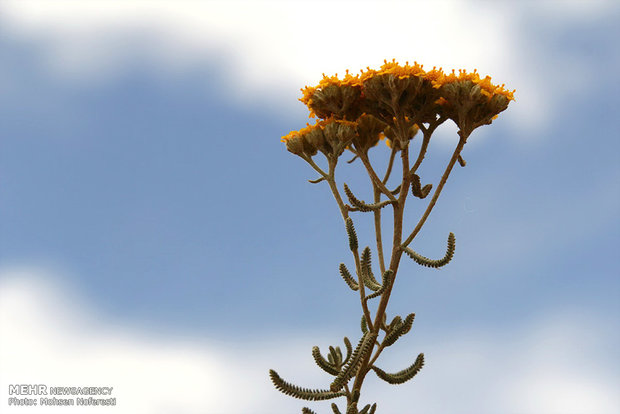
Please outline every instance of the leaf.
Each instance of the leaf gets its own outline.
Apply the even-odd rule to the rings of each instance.
[[[438,260],[433,260],[423,256],[417,253],[411,249],[407,247],[402,247],[402,250],[417,263],[423,266],[434,268],[438,268],[443,266],[449,263],[454,255],[455,247],[455,235],[451,232],[448,237],[448,241],[446,253],[444,257]]]
[[[352,206],[353,206],[362,212],[366,212],[375,211],[394,203],[390,200],[386,200],[381,202],[370,204],[356,198],[345,182],[344,185],[344,190],[347,197]]]
[[[335,376],[339,374],[340,370],[335,366],[335,362],[331,363],[325,360],[321,354],[318,346],[314,346],[312,349],[312,355],[317,365],[326,372],[330,374]]]
[[[365,315],[362,315],[361,322],[361,330],[364,334],[368,332],[368,328],[366,320]]]
[[[356,371],[368,352],[373,348],[377,335],[372,332],[368,332],[363,335],[354,351],[353,352],[351,357],[347,363],[333,381],[330,388],[334,392],[342,389],[347,382],[354,376]]]
[[[358,241],[352,219],[349,217],[347,217],[345,222],[347,234],[348,234],[349,242],[349,246],[351,251],[356,251],[358,248]]]
[[[380,289],[381,285],[376,280],[372,272],[371,259],[371,252],[370,247],[366,246],[361,254],[360,265],[361,269],[364,283],[370,290],[376,291]]]
[[[373,365],[371,368],[374,370],[378,377],[391,384],[401,384],[411,379],[421,370],[424,365],[424,354],[420,353],[413,364],[405,369],[393,374],[390,374]]]
[[[344,263],[340,263],[339,268],[340,274],[343,279],[348,286],[354,291],[358,291],[359,289],[358,283],[354,280],[349,271]]]
[[[383,294],[383,293],[391,282],[391,276],[393,273],[393,271],[389,269],[384,272],[381,287],[373,293],[365,297],[365,301],[379,296]]]
[[[423,187],[421,185],[420,177],[416,174],[414,174],[413,177],[411,184],[412,192],[413,195],[421,199],[423,199],[429,194],[431,189],[432,189],[432,184],[428,184]]]
[[[317,401],[337,398],[345,395],[344,391],[337,391],[337,392],[326,390],[313,390],[300,387],[286,382],[274,370],[270,370],[270,377],[276,389],[287,395],[297,398],[312,401]]]
[[[316,184],[321,182],[325,180],[325,178],[324,177],[320,177],[314,180],[308,180],[309,183]]]
[[[347,354],[345,359],[344,360],[343,365],[347,365],[346,364],[349,360],[352,353],[352,345],[349,339],[345,336],[343,340],[345,344],[347,350]]]

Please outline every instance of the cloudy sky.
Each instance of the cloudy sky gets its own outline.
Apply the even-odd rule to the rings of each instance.
[[[455,170],[414,247],[427,256],[441,256],[450,230],[457,236],[456,254],[450,265],[436,272],[403,260],[387,317],[416,312],[415,328],[378,361],[388,371],[399,371],[424,351],[427,365],[411,383],[393,387],[369,376],[361,399],[378,403],[378,413],[610,414],[620,412],[620,262],[616,251],[620,241],[619,92],[620,52],[618,48],[620,8],[615,2],[579,1],[486,2],[300,1],[295,2],[1,1],[0,11],[0,409],[9,413],[77,413],[79,409],[8,407],[8,384],[46,384],[50,386],[112,386],[118,404],[105,413],[256,414],[299,412],[305,404],[320,413],[330,412],[329,403],[307,403],[284,396],[272,387],[267,371],[274,367],[285,379],[307,388],[327,388],[331,379],[312,363],[311,346],[341,345],[343,335],[358,340],[359,302],[338,276],[338,263],[351,261],[340,216],[326,186],[307,183],[316,176],[304,162],[286,151],[279,137],[309,122],[298,89],[319,82],[321,75],[380,66],[384,59],[417,61],[426,67],[476,69],[515,90],[516,101],[492,124],[474,132],[463,153],[467,166]],[[455,126],[445,124],[437,131],[422,169],[427,181],[436,183],[456,141]],[[366,182],[358,164],[341,166],[340,178],[355,185],[363,199]],[[406,225],[414,226],[424,206],[411,202]],[[371,225],[359,217],[358,235],[372,242]],[[389,153],[381,145],[374,154],[379,164]]]

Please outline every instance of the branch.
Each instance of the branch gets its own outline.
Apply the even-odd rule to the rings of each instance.
[[[419,232],[428,217],[438,198],[456,161],[466,142],[467,137],[459,132],[461,138],[451,158],[432,198],[423,215],[412,232],[402,244],[402,247],[407,247]]]
[[[369,161],[367,154],[363,153],[365,154],[360,154],[360,158],[365,166],[370,177],[373,182],[379,189],[383,193],[392,201],[394,202],[398,201],[396,199],[386,187],[376,174]]]

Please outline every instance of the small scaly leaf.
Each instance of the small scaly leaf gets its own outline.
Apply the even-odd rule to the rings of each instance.
[[[365,212],[375,211],[394,203],[390,200],[386,200],[381,202],[370,204],[356,198],[345,182],[344,184],[344,191],[352,206],[354,206],[358,211]]]
[[[444,266],[450,262],[453,257],[455,249],[455,237],[452,231],[449,235],[446,253],[444,257],[438,260],[430,259],[419,254],[407,247],[402,247],[402,250],[417,263],[423,266],[434,268],[438,268]]]
[[[365,286],[374,291],[381,289],[381,283],[380,285],[374,277],[372,272],[371,259],[371,252],[370,247],[366,246],[361,254],[360,265]]]
[[[314,390],[300,387],[289,383],[283,380],[274,370],[270,370],[270,377],[276,389],[287,395],[297,398],[312,401],[317,401],[337,398],[345,395],[344,391],[338,391],[336,392],[328,390]]]
[[[352,353],[352,345],[349,339],[345,336],[343,340],[345,344],[347,350],[347,354],[346,357],[343,362],[343,365],[347,365],[346,364],[349,360]]]
[[[391,277],[393,273],[393,271],[389,269],[384,272],[381,287],[373,293],[365,297],[365,301],[379,296],[383,294],[383,293],[391,282]]]
[[[357,251],[358,247],[358,241],[352,219],[348,216],[345,223],[349,241],[349,246],[351,251]]]
[[[432,184],[428,184],[423,187],[421,185],[420,177],[416,174],[414,174],[412,178],[411,186],[413,195],[421,199],[423,199],[429,194],[431,189],[432,189]]]
[[[336,362],[330,363],[330,361],[326,361],[321,354],[318,346],[314,346],[312,349],[312,355],[317,365],[326,372],[330,374],[335,376],[339,374],[339,368],[336,367]]]
[[[347,363],[342,369],[329,388],[334,392],[341,390],[344,386],[355,374],[355,372],[358,368],[366,354],[373,348],[375,340],[377,336],[376,333],[368,332],[363,335],[354,351],[353,352],[351,357]]]
[[[359,289],[358,283],[354,280],[349,271],[344,263],[340,263],[339,268],[340,274],[343,279],[348,286],[354,291],[358,291]]]
[[[316,184],[321,182],[325,180],[325,178],[324,177],[320,177],[314,180],[308,180],[309,183]]]
[[[413,364],[405,369],[393,374],[390,374],[373,365],[371,368],[374,370],[378,377],[391,384],[401,384],[411,379],[421,370],[424,365],[424,354],[420,353]]]
[[[362,314],[361,323],[361,330],[363,334],[367,333],[368,332],[368,328],[365,316],[363,315]]]

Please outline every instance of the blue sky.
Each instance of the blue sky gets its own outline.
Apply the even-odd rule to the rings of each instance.
[[[463,153],[467,166],[455,170],[414,247],[427,256],[441,256],[448,232],[455,232],[457,245],[454,261],[438,272],[403,261],[388,315],[417,312],[413,332],[383,360],[386,368],[396,370],[423,351],[428,364],[414,381],[397,389],[370,379],[366,392],[379,403],[379,412],[396,412],[404,406],[430,413],[610,413],[618,411],[619,288],[620,190],[618,101],[620,58],[615,42],[620,9],[610,2],[552,2],[491,4],[482,2],[401,3],[336,3],[328,14],[323,3],[177,3],[23,2],[6,1],[0,4],[0,318],[3,403],[7,384],[47,382],[51,385],[112,385],[118,388],[118,412],[158,413],[167,407],[181,413],[263,413],[297,411],[304,405],[271,389],[266,372],[270,367],[303,387],[322,388],[329,382],[311,362],[310,347],[336,345],[344,335],[358,339],[359,304],[338,275],[338,262],[350,262],[342,221],[326,186],[306,183],[316,175],[304,162],[286,151],[279,137],[308,123],[306,110],[298,100],[300,87],[318,82],[322,74],[379,66],[384,58],[479,71],[516,90],[516,101],[491,125],[474,132]],[[425,181],[436,183],[456,141],[454,126],[444,126],[436,135],[421,171]],[[368,187],[359,165],[342,165],[338,175],[368,199]],[[410,29],[402,15],[436,13],[435,23],[421,20]],[[309,15],[320,15],[333,32],[314,32]],[[411,202],[406,224],[413,227],[424,206]],[[372,242],[371,223],[356,217],[359,234]],[[357,42],[342,41],[362,23],[378,27],[356,34]],[[231,390],[240,383],[251,390],[244,399],[236,398]],[[381,166],[388,149],[380,145],[372,155]],[[392,26],[375,23],[395,18]],[[325,413],[329,405],[313,404]],[[391,7],[405,10],[394,17]]]

